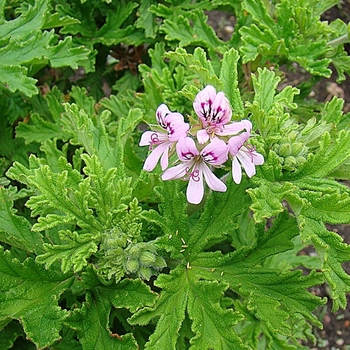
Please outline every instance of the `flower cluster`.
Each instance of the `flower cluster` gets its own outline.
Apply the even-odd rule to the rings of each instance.
[[[144,164],[144,169],[151,172],[160,160],[160,164],[163,171],[162,180],[182,179],[190,181],[187,190],[187,199],[190,203],[197,204],[202,201],[204,193],[204,180],[211,189],[215,191],[226,192],[226,184],[213,173],[214,168],[220,167],[230,159],[232,163],[232,174],[234,182],[238,184],[242,181],[242,167],[249,178],[256,174],[255,166],[263,164],[264,160],[263,156],[257,152],[254,147],[247,143],[252,130],[252,123],[248,120],[243,120],[239,122],[231,122],[232,112],[229,102],[222,91],[217,93],[213,86],[209,85],[198,93],[193,104],[194,110],[199,119],[199,123],[191,127],[180,113],[170,111],[165,104],[160,105],[156,112],[157,125],[154,131],[147,131],[143,133],[140,142],[140,146],[148,146],[151,151]],[[169,157],[176,152],[177,158],[174,166],[169,168]]]

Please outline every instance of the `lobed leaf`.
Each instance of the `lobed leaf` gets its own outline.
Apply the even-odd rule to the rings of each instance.
[[[226,51],[223,57],[219,78],[222,83],[223,91],[230,102],[233,109],[233,112],[237,114],[242,118],[244,113],[243,108],[243,104],[238,87],[238,81],[237,64],[239,59],[239,55],[237,51],[233,48],[227,51]]]
[[[97,155],[104,168],[107,170],[114,167],[118,166],[123,170],[122,163],[118,162],[121,156],[116,153],[115,148],[106,132],[105,127],[102,121],[110,113],[106,110],[97,120],[96,116],[90,116],[83,110],[74,104],[65,104],[65,110],[64,129],[72,134],[72,138],[71,142],[74,144],[83,145],[86,151],[90,155]]]
[[[180,327],[185,318],[185,311],[187,310],[189,317],[193,322],[191,328],[195,335],[190,341],[190,349],[200,349],[209,347],[213,349],[231,349],[233,345],[237,349],[246,349],[246,348],[231,327],[240,320],[239,315],[229,310],[223,310],[219,303],[224,291],[227,289],[227,285],[216,282],[199,281],[195,271],[191,269],[186,270],[183,266],[179,266],[169,274],[159,276],[156,285],[163,288],[159,298],[153,307],[146,307],[140,310],[129,319],[130,324],[146,324],[155,317],[159,318],[155,331],[150,337],[146,345],[145,349],[163,348],[176,349],[177,340],[179,336]],[[177,305],[176,309],[172,305]]]
[[[204,85],[210,84],[220,89],[222,84],[216,75],[212,65],[210,61],[206,57],[204,50],[200,48],[196,48],[193,54],[187,53],[186,49],[178,48],[173,52],[169,52],[165,53],[164,57],[170,58],[182,64],[191,71],[199,76],[202,80]]]
[[[61,261],[61,271],[64,273],[69,273],[72,269],[74,273],[80,272],[87,264],[87,260],[91,255],[97,251],[98,247],[96,243],[100,238],[89,234],[79,234],[75,232],[66,231],[63,238],[63,243],[59,245],[45,244],[43,246],[45,253],[41,254],[36,257],[36,263],[44,264],[46,269],[49,269],[54,262]],[[61,231],[60,236],[64,234]]]
[[[80,343],[85,350],[103,350],[107,349],[116,350],[135,350],[139,348],[132,334],[119,335],[111,332],[109,328],[109,318],[112,306],[111,301],[118,292],[101,287],[95,287],[92,293],[86,294],[86,299],[81,309],[76,309],[66,322],[72,328],[76,329]]]
[[[72,187],[68,185],[72,179],[71,174],[75,172],[65,170],[60,173],[53,173],[46,164],[33,172],[35,173],[30,178],[31,184],[35,186],[42,194],[31,197],[27,203],[27,206],[32,209],[33,215],[43,214],[47,214],[49,210],[56,212],[57,210],[61,212],[61,217],[52,215],[41,223],[39,217],[39,222],[33,226],[33,230],[45,230],[44,223],[48,224],[48,228],[58,225],[64,220],[65,222],[74,221],[76,220],[78,225],[91,229],[100,230],[102,226],[93,215],[92,209],[89,206],[88,200],[90,184],[88,178],[80,182],[78,186]]]
[[[0,236],[0,240],[3,242],[27,251],[39,253],[42,249],[42,236],[38,233],[31,231],[31,224],[24,216],[18,216],[13,208],[13,201],[10,196],[8,191],[0,186],[0,217],[1,221]]]
[[[34,112],[30,117],[29,122],[20,122],[16,129],[16,133],[17,137],[21,137],[25,139],[26,144],[33,142],[40,142],[42,143],[48,140],[56,138],[60,139],[64,139],[68,138],[69,134],[63,131],[58,123],[54,123],[46,120]]]
[[[129,320],[130,325],[137,324],[144,325],[148,323],[154,318],[160,318],[154,332],[150,337],[148,342],[146,344],[145,349],[167,348],[168,349],[176,349],[176,344],[182,322],[185,318],[185,311],[188,299],[188,286],[183,266],[179,266],[168,275],[159,275],[156,284],[164,289],[155,304],[149,307],[145,307],[136,312]]]
[[[125,279],[118,283],[117,288],[116,287],[117,292],[112,300],[113,306],[117,308],[126,308],[130,310],[130,312],[134,313],[142,307],[154,305],[158,296],[155,292],[152,292],[149,286],[139,279]]]
[[[238,215],[240,214],[248,208],[250,204],[250,199],[244,194],[248,185],[244,180],[240,185],[234,184],[230,179],[227,183],[228,187],[226,193],[221,193],[215,192],[207,199],[203,213],[195,225],[191,228],[188,239],[186,241],[189,247],[186,251],[186,254],[192,262],[196,255],[206,247],[211,240],[215,242],[216,241],[223,240],[226,235],[235,228]]]
[[[343,243],[343,239],[335,232],[331,232],[326,229],[321,221],[301,215],[299,218],[299,222],[301,229],[301,235],[304,241],[312,243],[322,259],[322,270],[328,283],[331,288],[331,294],[333,302],[333,310],[334,312],[341,308],[345,309],[347,304],[346,294],[350,292],[350,276],[344,270],[342,264],[345,262],[350,261],[350,245]]]
[[[295,172],[289,174],[284,177],[287,180],[297,180],[308,176],[321,178],[328,175],[350,157],[350,131],[340,130],[336,138],[332,137],[329,132],[324,132],[319,142],[319,149],[314,153],[310,153],[305,163],[301,164]]]
[[[0,251],[0,319],[16,319],[20,321],[28,337],[35,343],[38,348],[42,348],[50,345],[60,338],[60,331],[68,314],[58,306],[58,298],[72,283],[73,277],[69,275],[63,275],[53,271],[49,272],[45,270],[34,262],[30,257],[22,263],[12,257],[10,252],[6,251],[5,252],[1,246]]]

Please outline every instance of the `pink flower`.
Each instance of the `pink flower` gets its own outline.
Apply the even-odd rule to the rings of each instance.
[[[215,191],[226,192],[226,185],[214,175],[208,165],[214,166],[218,166],[226,162],[228,158],[228,151],[227,146],[224,141],[215,138],[206,146],[199,152],[196,147],[194,140],[188,137],[179,140],[177,144],[176,148],[179,159],[182,163],[166,170],[162,175],[162,179],[165,180],[177,179],[182,178],[189,181],[186,194],[189,202],[195,204],[201,203],[204,193],[204,188],[203,177],[211,189]]]
[[[199,143],[202,144],[206,143],[210,138],[214,138],[216,136],[223,136],[234,135],[244,130],[250,132],[252,128],[251,122],[247,120],[243,120],[239,122],[235,122],[229,123],[232,116],[232,111],[228,100],[225,96],[223,92],[216,93],[215,87],[208,85],[201,91],[197,95],[193,104],[194,109],[200,120],[202,128],[197,133],[197,138]]]
[[[229,152],[233,158],[232,163],[232,174],[234,182],[238,184],[241,182],[242,174],[242,167],[243,167],[248,177],[250,178],[256,174],[255,166],[264,164],[264,157],[260,153],[256,152],[255,147],[250,145],[244,146],[244,144],[250,136],[250,132],[244,132],[239,135],[233,137],[229,139],[228,144]]]
[[[197,137],[198,141],[202,144],[208,141],[210,137],[214,137],[214,135],[223,130],[223,126],[231,120],[232,112],[229,102],[222,91],[217,93],[214,87],[208,84],[203,90],[198,93],[193,104],[193,107],[201,122],[203,128],[197,132]]]
[[[185,137],[189,129],[189,124],[184,122],[184,117],[179,113],[171,112],[164,103],[157,108],[156,115],[157,122],[160,127],[160,131],[147,131],[142,134],[139,145],[144,146],[148,145],[151,151],[144,164],[143,169],[147,171],[152,171],[156,166],[160,158],[161,169],[164,170],[168,167],[169,161],[169,153],[179,139]]]

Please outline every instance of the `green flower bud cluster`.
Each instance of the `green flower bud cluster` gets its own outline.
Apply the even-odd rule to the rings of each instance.
[[[307,157],[308,152],[308,148],[305,144],[300,138],[300,132],[296,130],[291,130],[285,137],[281,139],[281,143],[274,146],[274,150],[279,157],[280,162],[284,169],[291,170],[295,170],[299,166],[305,162]]]
[[[124,261],[124,266],[126,273],[130,274],[134,274],[143,279],[148,280],[150,279],[152,275],[156,275],[162,268],[166,267],[166,263],[163,257],[159,256],[154,245],[150,242],[139,242],[141,243],[131,244],[125,249],[125,254],[126,258]]]
[[[309,153],[314,153],[319,146],[319,142],[325,132],[331,132],[333,127],[332,125],[323,120],[319,121],[314,117],[311,117],[306,124],[297,126],[294,124],[286,123],[281,128],[283,134],[280,136],[279,142],[274,145],[273,149],[277,154],[284,169],[293,171],[305,162]]]
[[[156,248],[153,244],[153,242],[138,242],[129,238],[127,234],[122,231],[119,227],[116,227],[104,234],[100,245],[99,260],[96,267],[99,275],[103,278],[105,277],[110,281],[113,277],[117,282],[126,275],[134,275],[146,280],[150,279],[152,275],[156,275],[160,270],[166,266],[165,259],[158,255]]]

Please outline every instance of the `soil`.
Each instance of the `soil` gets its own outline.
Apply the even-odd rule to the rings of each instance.
[[[303,344],[309,347],[313,350],[350,350],[350,294],[348,297],[348,307],[335,313],[332,312],[332,304],[331,300],[322,308],[315,313],[324,325],[322,330],[315,328],[314,333],[317,339],[316,344],[307,343]],[[313,88],[310,96],[320,102],[328,102],[334,95],[344,99],[344,113],[350,112],[350,78],[346,75],[346,80],[340,83],[336,83],[337,75],[333,73],[330,78],[320,80]],[[212,26],[219,37],[223,40],[229,40],[233,32],[236,21],[234,17],[226,13],[219,11],[212,11],[207,13],[208,17],[208,24]],[[341,4],[333,7],[323,14],[321,20],[330,22],[338,18],[342,20],[346,23],[350,22],[350,0],[343,0]],[[286,84],[296,86],[301,82],[308,78],[306,71],[296,69],[294,73],[286,75]],[[338,233],[346,243],[350,244],[350,225],[327,225],[328,229]],[[327,297],[329,300],[329,289],[325,284],[317,287],[313,288],[312,292],[321,297]],[[346,272],[350,275],[350,262],[343,265]],[[350,45],[348,44],[345,47],[350,54]]]

